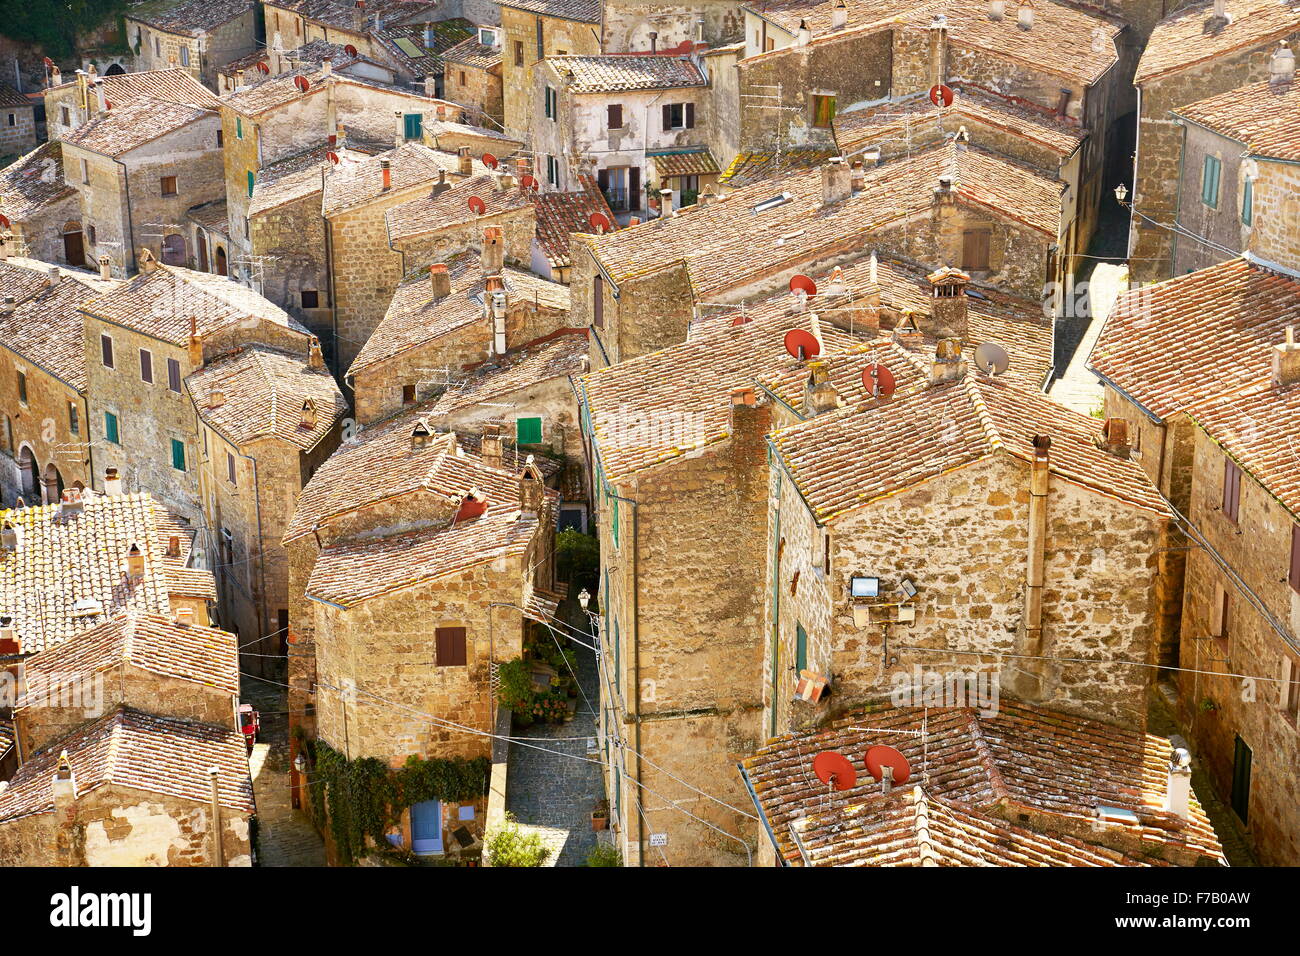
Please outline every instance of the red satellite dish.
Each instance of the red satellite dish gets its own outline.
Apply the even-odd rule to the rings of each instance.
[[[267,74],[270,72],[268,63],[263,62],[257,62],[257,69],[261,72]]]
[[[499,166],[499,161],[493,154],[485,152],[482,157],[482,162],[484,166],[490,169],[495,169]]]
[[[345,53],[350,57],[354,58],[358,56],[358,50],[356,46],[351,44],[348,44],[344,46]]]
[[[943,84],[937,84],[930,89],[929,95],[931,100],[934,105],[947,107],[952,105],[954,98],[953,90],[949,87]]]
[[[743,325],[753,321],[747,315],[742,314],[734,318],[730,324],[734,327]]]
[[[834,751],[824,751],[816,755],[813,761],[813,769],[815,774],[822,783],[833,785],[834,789],[841,791],[851,789],[856,783],[856,772],[850,760],[842,754]]]
[[[48,70],[53,68],[54,64],[51,58],[47,57],[44,57],[43,60],[44,67]]]
[[[792,329],[785,334],[784,343],[786,350],[793,356],[801,360],[812,359],[820,353],[820,344],[813,334],[803,329]]]
[[[907,760],[899,751],[892,747],[884,745],[877,745],[868,749],[865,756],[865,762],[867,770],[877,781],[882,781],[884,774],[883,767],[889,767],[893,769],[892,782],[895,786],[906,783],[910,776],[910,766]]]
[[[600,212],[594,212],[589,217],[589,224],[592,230],[596,232],[602,232],[611,230],[611,224],[609,218],[604,214]]]
[[[11,223],[9,219],[1,213],[0,216],[0,228],[7,229],[11,227]]]
[[[486,209],[485,201],[480,196],[474,195],[468,198],[468,205],[471,211],[476,215],[483,215]]]
[[[301,76],[296,77],[294,82],[297,88],[302,92],[306,92],[309,88],[310,84],[306,77],[299,75]]]
[[[340,158],[336,152],[331,151],[327,153],[327,158],[329,162],[335,165],[339,164]]]
[[[873,397],[888,398],[896,390],[896,379],[890,370],[884,365],[873,363],[864,368],[862,375],[863,384],[869,394]]]
[[[535,177],[530,174],[524,174],[520,181],[522,189],[538,189],[538,183]]]
[[[790,279],[789,286],[791,292],[802,291],[811,296],[816,294],[817,290],[815,282],[808,276],[801,274],[797,274]]]

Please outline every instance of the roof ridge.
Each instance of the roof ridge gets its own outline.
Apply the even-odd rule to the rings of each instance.
[[[968,371],[962,383],[972,404],[981,427],[993,451],[1004,451],[1004,443],[979,389],[979,385]]]
[[[927,801],[921,787],[917,784],[913,789],[911,795],[913,806],[913,832],[918,844],[918,852],[921,866],[939,866],[939,857],[931,840]]]
[[[967,722],[972,741],[980,761],[987,772],[996,803],[1010,798],[1011,793],[993,755],[987,740],[983,734],[979,718],[974,710],[967,710]]]

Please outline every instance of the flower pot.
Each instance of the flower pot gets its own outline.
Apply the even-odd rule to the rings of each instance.
[[[592,813],[592,831],[602,831],[606,829],[608,824],[608,817],[604,814]]]

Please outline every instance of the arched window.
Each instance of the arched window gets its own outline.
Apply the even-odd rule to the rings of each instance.
[[[186,245],[184,237],[178,234],[170,234],[164,237],[162,248],[162,262],[169,265],[184,266],[186,262]]]

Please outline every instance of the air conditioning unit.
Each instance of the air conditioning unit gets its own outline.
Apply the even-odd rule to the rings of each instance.
[[[830,690],[828,678],[824,676],[805,669],[800,671],[799,678],[796,684],[794,694],[795,699],[814,704],[818,703],[824,696],[829,696]]]

